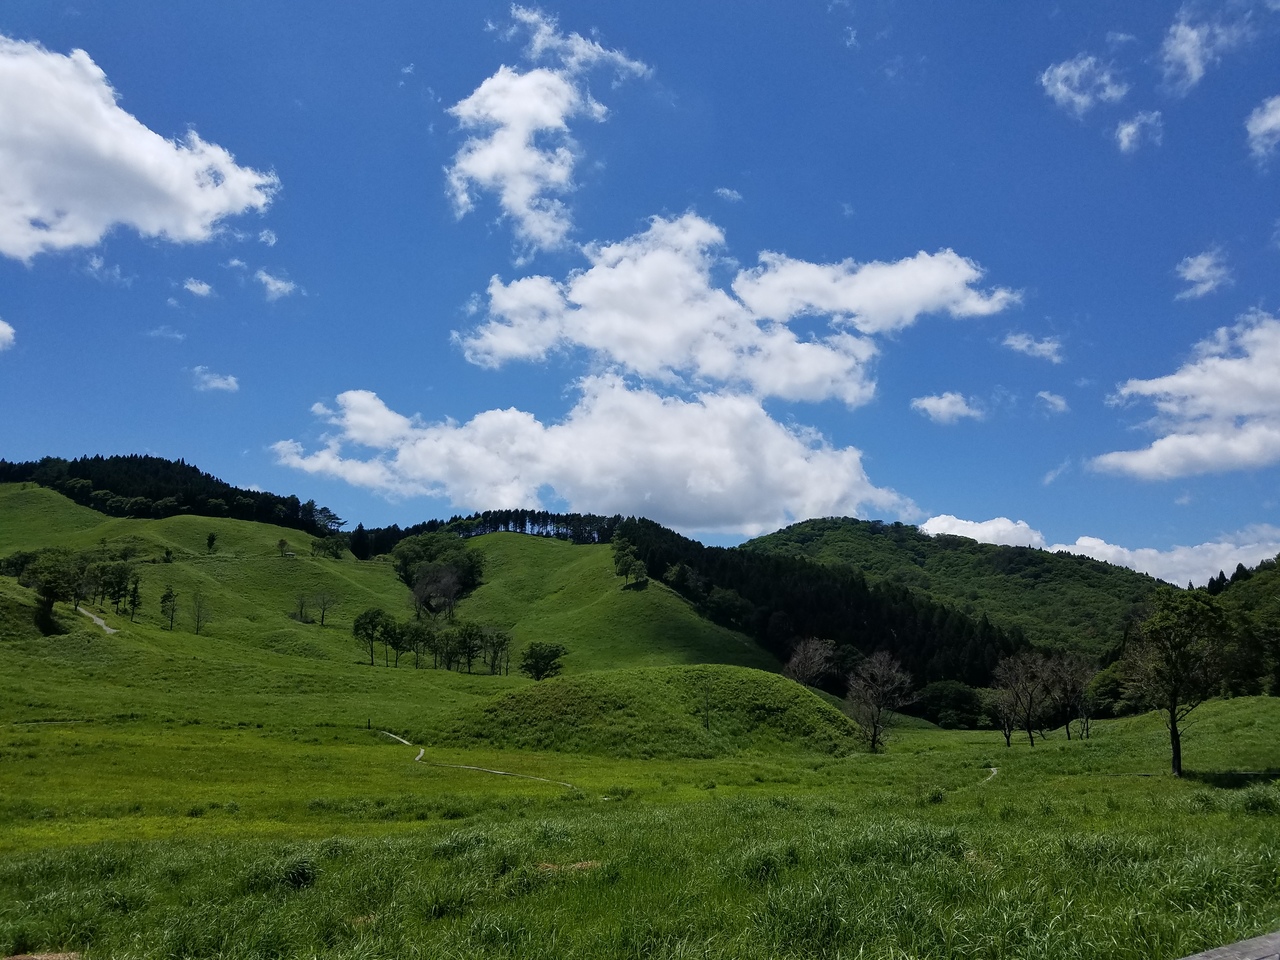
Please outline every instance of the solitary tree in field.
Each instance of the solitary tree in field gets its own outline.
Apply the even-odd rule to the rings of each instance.
[[[319,611],[319,622],[321,627],[325,626],[325,619],[327,614],[332,608],[340,603],[340,598],[331,591],[322,588],[316,592],[313,598],[313,603]]]
[[[215,532],[210,532],[207,537],[206,541],[207,547],[207,552],[211,554],[215,551],[216,547],[217,535]]]
[[[870,751],[874,753],[883,749],[886,734],[896,718],[896,713],[914,699],[911,692],[912,678],[887,651],[878,651],[861,662],[849,678],[849,688],[846,698],[850,714],[859,727]]]
[[[198,637],[210,619],[210,610],[206,599],[201,589],[197,588],[193,593],[191,598],[192,620],[195,633]]]
[[[172,631],[177,608],[177,595],[170,585],[166,585],[165,590],[160,599],[160,605],[161,613],[168,621],[168,629]]]
[[[566,648],[559,644],[534,641],[527,646],[522,654],[519,670],[536,681],[558,675],[562,669],[561,658],[567,654]]]
[[[1227,618],[1217,600],[1206,591],[1186,591],[1162,587],[1154,596],[1153,611],[1130,641],[1124,662],[1131,689],[1144,704],[1161,711],[1170,735],[1172,773],[1176,776],[1182,776],[1181,733],[1184,720],[1197,706],[1216,692],[1224,674],[1230,633]]]
[[[288,551],[289,545],[287,539],[282,538],[277,541],[277,547],[282,558]]]

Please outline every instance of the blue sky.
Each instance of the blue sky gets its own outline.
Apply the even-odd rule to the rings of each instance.
[[[80,5],[9,0],[0,22],[0,457],[144,452],[188,460],[232,483],[311,497],[367,527],[507,505],[649,516],[697,536],[728,543],[814,515],[879,516],[994,541],[1073,549],[1185,583],[1280,553],[1280,0],[1202,3],[985,4],[821,2],[543,4],[468,2],[266,5],[257,3]]]

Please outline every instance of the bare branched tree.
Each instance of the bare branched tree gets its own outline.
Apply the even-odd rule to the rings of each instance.
[[[846,698],[850,715],[858,725],[870,751],[874,753],[883,749],[887,733],[896,720],[897,711],[915,699],[911,692],[912,678],[887,651],[878,651],[861,662],[849,677],[849,688]]]
[[[784,675],[802,684],[811,686],[817,683],[831,668],[835,652],[835,647],[833,641],[811,637],[797,642],[783,671]]]
[[[994,672],[996,687],[1008,698],[1009,708],[1013,711],[1017,727],[1027,734],[1030,743],[1033,747],[1048,701],[1047,677],[1049,669],[1047,660],[1043,655],[1032,651],[1023,650],[1000,661]]]
[[[209,623],[211,614],[208,603],[201,589],[197,588],[193,592],[190,599],[194,632],[198,637],[205,626]]]

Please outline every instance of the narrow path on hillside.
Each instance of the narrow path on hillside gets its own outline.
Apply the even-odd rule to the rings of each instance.
[[[552,779],[470,765],[454,764],[424,760],[425,748],[421,748],[415,761],[428,765],[456,769],[470,770],[495,775],[526,779],[558,785],[572,789],[576,789],[573,784]],[[388,731],[379,732],[402,744],[413,747],[413,744],[403,738]]]
[[[87,609],[77,607],[76,609],[82,614],[88,617],[108,634],[115,634],[119,632],[118,629],[108,626],[104,620]]]

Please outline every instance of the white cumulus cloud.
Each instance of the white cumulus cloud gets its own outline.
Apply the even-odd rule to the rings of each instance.
[[[464,131],[470,132],[446,170],[448,190],[459,218],[474,208],[476,190],[495,193],[502,211],[513,221],[518,239],[537,249],[552,249],[562,245],[572,226],[571,213],[560,197],[573,189],[573,175],[579,151],[569,131],[569,121],[581,118],[603,122],[608,110],[587,91],[583,75],[593,67],[611,68],[618,77],[648,75],[649,67],[577,34],[561,35],[555,20],[536,10],[512,6],[513,20],[530,34],[526,58],[537,65],[525,71],[503,65],[468,96],[448,110]]]
[[[901,328],[925,312],[945,312],[958,316],[988,313],[1015,301],[1017,296],[1001,289],[985,295],[968,285],[982,275],[978,267],[948,250],[933,256],[922,254],[894,264],[811,264],[771,254],[762,255],[760,268],[739,272],[728,291],[714,282],[711,272],[725,239],[719,227],[691,213],[672,219],[654,218],[646,230],[615,244],[593,246],[584,250],[590,265],[559,281],[542,275],[504,283],[495,277],[489,284],[487,316],[474,330],[454,335],[470,362],[494,368],[512,360],[540,360],[555,350],[579,347],[634,374],[674,385],[689,377],[700,384],[722,383],[746,386],[756,395],[811,401],[836,397],[852,407],[868,401],[875,391],[869,367],[879,352],[872,340],[849,333],[847,326],[864,333]],[[800,338],[788,324],[804,314],[826,317],[828,330],[824,337]]]
[[[1178,276],[1190,285],[1175,296],[1177,300],[1200,298],[1232,282],[1231,272],[1226,263],[1224,253],[1216,248],[1182,259],[1175,269]]]
[[[263,285],[267,301],[273,301],[292,294],[298,287],[295,283],[284,278],[274,276],[260,268],[255,274],[255,278]]]
[[[965,418],[981,419],[985,416],[981,407],[957,392],[946,392],[939,395],[924,396],[912,399],[910,404],[911,408],[927,416],[936,423],[951,424]]]
[[[1252,154],[1260,162],[1268,159],[1280,143],[1280,95],[1269,98],[1249,114],[1246,124],[1249,146]]]
[[[350,390],[336,397],[336,413],[323,406],[316,411],[336,430],[319,450],[309,453],[297,441],[282,441],[273,446],[280,464],[336,478],[392,496],[427,494],[445,497],[458,509],[543,506],[543,491],[549,487],[573,511],[608,514],[639,512],[678,529],[758,534],[804,517],[851,514],[870,509],[910,517],[918,512],[908,499],[868,481],[858,449],[834,447],[814,432],[775,422],[753,397],[732,393],[703,395],[685,400],[627,386],[619,377],[608,375],[583,379],[580,398],[562,421],[546,424],[516,408],[483,411],[465,423],[428,422],[391,411],[374,392]],[[347,454],[348,447],[364,448],[365,456]]]
[[[1102,63],[1095,57],[1081,53],[1074,58],[1051,66],[1040,75],[1039,81],[1048,96],[1059,106],[1081,117],[1099,102],[1117,102],[1128,93],[1128,85],[1116,78],[1109,66]]]
[[[0,351],[6,350],[10,348],[14,345],[16,337],[15,327],[0,318]]]
[[[1009,333],[1003,341],[1003,345],[1017,352],[1037,358],[1046,359],[1055,364],[1063,362],[1061,341],[1055,337],[1048,337],[1038,340],[1025,333]]]
[[[275,175],[239,166],[225,148],[202,140],[193,129],[178,140],[165,139],[118,106],[116,93],[101,70],[83,49],[64,55],[46,50],[41,45],[0,36],[0,225],[0,254],[25,261],[42,252],[95,245],[114,225],[127,225],[143,235],[184,243],[207,240],[221,219],[251,210],[264,210],[279,186]]]
[[[1172,374],[1149,380],[1131,379],[1119,387],[1113,400],[1118,403],[1148,399],[1155,404],[1157,415],[1147,426],[1162,435],[1146,448],[1106,453],[1093,459],[1093,468],[1148,479],[1167,479],[1200,474],[1261,467],[1280,462],[1280,324],[1280,319],[1257,309],[1243,316],[1235,326],[1219,328],[1212,337],[1196,345],[1194,357]]]
[[[1162,143],[1163,131],[1162,115],[1160,111],[1141,111],[1129,119],[1120,122],[1115,131],[1115,136],[1120,152],[1132,155],[1144,142],[1157,146]]]
[[[236,376],[215,373],[205,366],[197,366],[192,370],[195,389],[199,391],[213,391],[236,392],[240,388]]]
[[[921,531],[931,536],[943,534],[967,537],[980,542],[1012,546],[1029,546],[1043,548],[1046,544],[1043,535],[1023,521],[1013,521],[1003,516],[985,521],[971,521],[944,514],[932,517],[920,526]]]
[[[213,294],[213,289],[211,285],[206,282],[193,278],[188,278],[183,285],[186,290],[195,296],[203,298],[208,297]]]

